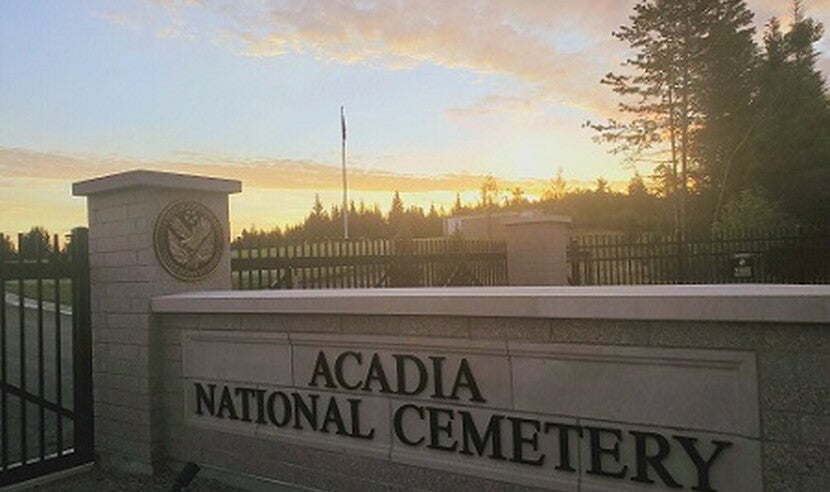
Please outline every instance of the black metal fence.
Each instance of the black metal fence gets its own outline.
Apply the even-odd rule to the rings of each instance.
[[[87,229],[74,229],[67,248],[61,249],[57,237],[32,241],[20,234],[17,249],[0,234],[0,487],[93,461],[93,419],[88,244]]]
[[[491,286],[507,284],[506,244],[501,242],[439,238],[435,239],[331,241],[313,243],[259,244],[254,247],[232,249],[231,259],[232,281],[235,289],[303,289],[456,286]]]
[[[572,238],[568,251],[571,285],[695,284],[754,283],[799,284],[830,284],[830,232],[795,228],[786,230],[733,232],[683,240],[675,236],[641,235],[635,237],[619,236],[581,236]]]

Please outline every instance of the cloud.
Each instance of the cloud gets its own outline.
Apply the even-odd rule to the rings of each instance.
[[[84,198],[71,197],[71,183],[133,169],[146,169],[222,177],[242,180],[244,192],[231,198],[234,235],[252,223],[265,228],[298,223],[307,215],[315,193],[319,193],[325,204],[339,204],[341,193],[340,168],[307,161],[282,159],[240,158],[210,156],[198,153],[180,152],[176,160],[150,161],[112,155],[87,155],[36,151],[18,148],[0,147],[0,207],[4,212],[0,232],[26,231],[33,225],[41,225],[52,231],[66,231],[85,222]],[[449,174],[435,177],[379,172],[362,169],[350,169],[349,174],[350,198],[356,202],[379,203],[385,211],[394,190],[401,192],[406,204],[427,208],[432,204],[450,208],[458,192],[464,203],[475,203],[484,176],[477,174]],[[519,186],[529,197],[541,195],[549,181],[540,179],[508,180],[496,176],[502,191]],[[568,184],[573,188],[594,188],[595,182],[571,180]],[[612,189],[625,189],[625,182],[612,182]]]
[[[626,46],[612,37],[611,32],[627,22],[637,0],[590,0],[584,3],[547,0],[245,0],[204,0],[200,1],[150,0],[134,14],[154,19],[162,25],[197,34],[201,40],[211,39],[247,57],[281,57],[294,54],[317,59],[326,63],[377,67],[393,70],[410,70],[424,64],[478,74],[475,79],[487,86],[490,94],[468,103],[456,103],[444,108],[442,115],[463,138],[453,143],[453,150],[426,158],[414,168],[444,171],[443,162],[455,159],[449,165],[481,172],[507,165],[527,168],[524,175],[541,175],[536,169],[552,168],[551,160],[567,168],[580,167],[584,176],[602,173],[594,168],[618,163],[590,141],[592,133],[580,127],[585,120],[597,121],[617,116],[618,98],[609,88],[598,83],[606,72],[618,69],[627,54]],[[787,15],[791,0],[749,0],[759,29],[771,15]],[[807,0],[808,14],[830,25],[830,0]],[[396,159],[412,163],[420,157],[410,149],[395,149]],[[558,148],[531,154],[555,139]],[[830,58],[826,54],[818,63],[829,74]],[[325,186],[336,186],[337,178],[326,174]],[[366,182],[383,182],[379,175]],[[536,135],[527,139],[519,133]],[[280,161],[267,161],[277,167]]]
[[[104,21],[118,28],[134,32],[150,32],[156,39],[169,40],[194,40],[198,38],[197,33],[187,25],[188,21],[186,9],[201,5],[198,0],[189,0],[182,2],[178,0],[149,0],[139,8],[129,11],[97,11],[92,13],[93,17]]]
[[[96,18],[111,24],[116,27],[126,30],[133,31],[139,31],[142,27],[142,23],[135,17],[124,12],[95,12],[91,15]]]
[[[155,32],[155,37],[166,40],[179,39],[192,40],[196,39],[196,35],[183,29],[179,27],[168,26],[166,27],[158,28]]]
[[[232,33],[240,53],[247,56],[280,56],[290,53],[308,54],[327,62],[381,66],[392,69],[408,69],[423,63],[487,74],[507,75],[528,84],[536,106],[564,104],[601,114],[616,107],[612,93],[598,86],[600,78],[624,59],[626,47],[611,37],[611,31],[627,22],[636,0],[594,0],[587,2],[559,2],[547,0],[419,0],[396,1],[378,0],[285,0],[270,2],[255,0],[232,2],[205,0],[197,3],[168,0],[163,2],[165,9],[180,15],[195,5],[224,24],[224,33]],[[750,0],[749,5],[756,13],[759,28],[773,15],[786,16],[791,2],[783,0]],[[830,0],[813,0],[807,4],[808,14],[827,24],[830,16]]]
[[[473,105],[469,106],[448,108],[446,111],[447,116],[451,118],[455,118],[478,117],[504,113],[539,113],[539,107],[536,103],[536,98],[529,96],[513,96],[491,95],[483,98]]]
[[[197,153],[181,152],[175,160],[149,161],[120,156],[85,155],[34,151],[27,149],[0,147],[0,175],[3,179],[20,180],[26,179],[45,180],[78,181],[134,169],[146,169],[206,175],[241,180],[246,188],[294,190],[341,190],[341,168],[304,160],[256,158],[215,157]],[[447,174],[439,176],[429,176],[384,172],[352,167],[349,171],[349,188],[356,191],[389,192],[396,190],[403,192],[463,191],[477,190],[485,176],[477,174]],[[500,179],[504,188],[518,186],[531,191],[544,188],[545,180],[512,180]]]
[[[610,47],[610,30],[625,19],[628,8],[619,0],[596,0],[589,5],[541,0],[410,0],[404,1],[350,0],[335,2],[327,0],[286,0],[275,2],[255,0],[232,2],[213,0],[193,1],[152,0],[129,14],[109,13],[98,16],[121,27],[151,31],[164,38],[205,36],[198,30],[213,29],[209,38],[232,44],[242,56],[271,57],[295,53],[310,55],[324,62],[367,65],[397,70],[411,69],[423,63],[484,74],[505,75],[529,84],[538,104],[567,103],[600,108],[606,101],[600,91],[594,90],[599,79],[612,61],[609,55],[615,50]]]
[[[245,4],[235,18],[245,54],[280,54],[290,51],[311,54],[321,60],[349,64],[379,64],[397,68],[426,63],[484,74],[508,75],[530,85],[542,101],[596,100],[597,90],[587,90],[588,79],[595,86],[604,69],[589,48],[602,42],[591,41],[589,46],[565,46],[572,37],[560,39],[550,33],[576,31],[585,39],[597,39],[601,28],[603,37],[608,37],[607,26],[604,30],[587,8],[562,7],[561,2],[533,1],[469,1],[419,0],[403,2],[335,2],[313,0],[300,2],[292,1],[269,4],[252,17],[250,4]],[[600,11],[622,13],[618,2],[601,1]]]
[[[792,18],[791,14],[792,10],[792,0],[750,0],[749,5],[756,14],[756,22],[761,25],[767,22],[770,17],[776,16],[788,23]],[[807,15],[827,25],[830,20],[830,0],[806,0],[804,3]]]
[[[616,97],[598,82],[604,74],[618,66],[625,56],[626,47],[611,37],[611,31],[626,23],[636,0],[593,0],[586,2],[564,2],[545,0],[322,0],[242,0],[234,2],[215,0],[150,0],[150,6],[163,13],[155,21],[173,24],[156,30],[158,36],[171,37],[173,32],[195,33],[184,30],[184,26],[219,26],[211,38],[232,43],[242,56],[272,57],[295,53],[310,55],[326,62],[380,66],[390,69],[410,69],[423,63],[484,74],[497,74],[521,81],[528,86],[524,98],[527,103],[539,107],[564,105],[597,115],[606,115],[616,109]],[[787,17],[791,3],[786,0],[749,0],[748,5],[757,14],[756,21],[759,28],[773,15]],[[469,108],[453,108],[447,111],[456,117],[473,117],[516,110],[512,105],[483,100]],[[808,15],[830,25],[830,0],[811,0],[806,4]],[[110,21],[128,27],[133,25],[131,20],[112,14]],[[830,54],[825,54],[819,66],[826,67]],[[145,9],[141,14],[144,18],[152,17]],[[492,97],[512,97],[495,93]]]

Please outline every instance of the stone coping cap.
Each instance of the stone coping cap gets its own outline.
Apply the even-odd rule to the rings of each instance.
[[[132,170],[124,172],[73,183],[72,190],[74,196],[86,196],[128,188],[137,187],[155,187],[227,193],[241,193],[241,182],[237,180],[146,170]]]
[[[239,313],[383,315],[403,315],[572,319],[664,320],[818,323],[830,323],[830,286],[741,285],[585,287],[483,287],[461,288],[298,290],[223,291],[193,292],[153,298],[150,308],[157,313]]]
[[[538,216],[518,217],[514,219],[508,219],[502,223],[506,226],[540,223],[557,223],[568,224],[572,223],[572,219],[566,216],[546,215]]]

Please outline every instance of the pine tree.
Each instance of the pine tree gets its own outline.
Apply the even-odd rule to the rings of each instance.
[[[324,220],[326,215],[325,208],[320,197],[319,193],[315,193],[314,198],[314,203],[312,207],[311,216],[319,220]]]
[[[701,116],[700,126],[694,133],[692,153],[697,165],[693,177],[699,192],[704,194],[704,199],[712,208],[715,202],[714,198],[721,190],[727,196],[735,196],[738,187],[730,186],[727,173],[731,167],[741,168],[746,165],[747,154],[744,150],[744,144],[754,128],[752,121],[752,98],[755,92],[758,56],[758,50],[753,38],[754,34],[753,15],[742,0],[719,0],[713,9],[707,38],[703,45],[701,71],[697,97]]]
[[[588,125],[598,132],[596,140],[614,144],[612,152],[624,154],[629,163],[651,163],[665,188],[662,193],[676,203],[676,228],[682,235],[687,225],[687,200],[690,190],[703,188],[713,181],[724,155],[734,146],[733,132],[723,136],[713,131],[716,126],[731,130],[739,125],[737,108],[743,108],[751,83],[754,48],[752,41],[752,16],[744,0],[641,0],[634,8],[630,25],[621,27],[613,36],[629,45],[636,53],[622,65],[629,70],[622,74],[609,73],[603,80],[622,99],[618,107],[626,119]],[[710,135],[706,135],[707,125],[712,125]]]
[[[303,239],[322,239],[331,235],[328,227],[331,221],[331,219],[323,204],[319,194],[315,193],[313,206],[311,211],[305,220],[301,229],[297,231],[297,235]]]
[[[830,101],[821,72],[816,68],[817,54],[814,47],[823,35],[823,25],[807,17],[801,2],[795,1],[793,7],[793,22],[785,34],[778,19],[772,19],[767,25],[764,38],[764,50],[759,70],[759,84],[755,107],[757,127],[749,144],[752,160],[745,171],[734,178],[745,190],[761,185],[771,202],[779,205],[794,218],[805,224],[825,225],[830,212]]]
[[[556,177],[550,180],[547,187],[543,193],[542,199],[546,201],[553,200],[557,200],[562,198],[568,193],[568,185],[566,180],[564,179],[562,166],[557,169]]]
[[[509,205],[514,207],[518,207],[526,204],[529,202],[525,196],[525,191],[520,186],[516,186],[508,190],[510,194],[509,201]]]
[[[629,196],[636,197],[640,197],[648,195],[648,190],[646,186],[645,182],[643,178],[639,173],[635,172],[635,173],[629,181],[627,188],[627,192]]]
[[[16,252],[15,247],[10,237],[6,235],[0,235],[0,257],[3,257],[7,259],[11,258]]]
[[[50,234],[47,229],[41,226],[34,226],[28,232],[23,234],[19,246],[19,253],[26,259],[33,259],[40,255],[41,258],[49,256],[52,250],[52,244],[50,238]]]
[[[499,189],[498,184],[494,177],[488,173],[480,187],[480,206],[484,209],[491,209],[498,204],[498,199]]]
[[[397,189],[394,193],[388,216],[388,222],[390,230],[389,238],[397,235],[402,231],[404,224],[404,218],[405,210],[403,201]]]
[[[461,200],[460,193],[456,193],[455,201],[452,210],[451,209],[452,214],[458,214],[463,211],[464,207],[462,202]]]

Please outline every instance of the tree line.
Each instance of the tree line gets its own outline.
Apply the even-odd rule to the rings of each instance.
[[[52,235],[44,226],[32,226],[28,232],[20,234],[16,242],[11,236],[4,234],[0,234],[0,258],[7,261],[14,260],[18,260],[18,254],[22,252],[22,259],[27,260],[33,260],[39,257],[43,259],[50,257],[55,253],[65,253],[68,249],[69,243],[61,244],[56,236]]]
[[[350,237],[364,239],[437,237],[442,235],[442,223],[447,214],[443,208],[437,208],[433,205],[426,211],[421,207],[413,205],[406,206],[398,191],[395,191],[388,211],[384,213],[378,204],[368,206],[364,201],[350,203],[348,217]],[[283,228],[277,227],[268,230],[258,228],[254,225],[241,231],[240,235],[234,240],[234,247],[253,247],[259,244],[271,244],[282,241],[292,242],[331,239],[341,239],[344,234],[342,207],[335,205],[327,209],[321,200],[319,194],[315,194],[311,210],[301,223]]]
[[[458,193],[452,207],[448,209],[432,205],[426,210],[416,205],[406,205],[398,192],[394,192],[387,210],[383,211],[377,203],[369,206],[362,202],[350,204],[349,221],[350,237],[358,239],[426,238],[443,236],[443,220],[451,216],[520,212],[531,210],[552,214],[568,215],[574,218],[574,222],[587,226],[607,229],[612,228],[627,232],[667,230],[671,224],[671,212],[659,195],[648,187],[643,177],[637,174],[630,180],[626,191],[613,191],[602,177],[596,180],[595,188],[572,188],[559,170],[557,176],[548,182],[541,197],[530,197],[519,187],[502,188],[493,176],[486,176],[479,187],[477,199],[472,203],[464,203]],[[313,206],[301,223],[283,228],[262,229],[252,226],[242,230],[234,242],[234,246],[247,247],[278,242],[333,240],[343,238],[343,219],[340,206],[335,205],[327,210],[316,194]]]
[[[629,23],[612,34],[630,47],[633,56],[623,62],[623,72],[608,74],[602,81],[618,95],[621,118],[587,125],[596,131],[596,140],[613,145],[611,151],[620,155],[631,165],[654,164],[654,178],[659,194],[671,204],[677,232],[706,229],[742,212],[753,211],[772,219],[807,225],[824,225],[830,215],[830,102],[821,72],[816,67],[818,55],[814,47],[823,35],[823,26],[806,15],[803,0],[793,0],[790,25],[785,28],[777,17],[766,22],[761,44],[756,43],[753,15],[743,0],[641,0],[635,7]]]

